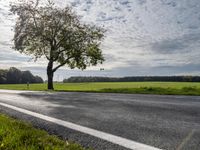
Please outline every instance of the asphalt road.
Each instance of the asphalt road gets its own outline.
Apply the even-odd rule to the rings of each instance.
[[[79,125],[97,130],[149,145],[162,149],[171,150],[200,150],[200,97],[196,96],[166,96],[146,95],[124,94],[84,93],[73,92],[65,93],[32,92],[0,90],[0,102],[8,104],[49,116],[74,123]],[[81,133],[70,130],[60,126],[25,115],[4,107],[0,105],[0,112],[7,113],[15,117],[30,121],[36,126],[45,129],[50,132],[58,135],[64,138],[79,142],[85,146],[97,149],[106,149],[110,150],[121,149],[126,149],[116,145]]]

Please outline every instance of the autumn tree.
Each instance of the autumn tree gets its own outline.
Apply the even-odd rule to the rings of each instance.
[[[64,8],[60,8],[56,6],[53,2],[49,0],[44,4],[40,4],[40,0],[32,1],[22,1],[22,0],[17,3],[11,4],[11,12],[17,16],[15,27],[14,44],[14,49],[22,53],[33,56],[37,60],[38,58],[45,57],[48,61],[47,69],[48,83],[48,89],[53,89],[53,77],[55,72],[61,67],[65,65],[72,69],[76,68],[81,69],[85,69],[89,66],[93,66],[103,62],[104,59],[100,47],[100,45],[104,35],[104,30],[96,26],[86,24],[80,21],[80,17],[72,11],[71,7],[67,6]]]

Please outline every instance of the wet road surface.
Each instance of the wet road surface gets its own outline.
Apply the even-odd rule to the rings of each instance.
[[[65,93],[33,92],[0,90],[0,102],[8,104],[45,115],[74,123],[79,125],[97,130],[149,145],[162,149],[171,150],[199,150],[200,144],[200,97],[196,96],[167,96],[145,95],[126,94],[92,93],[85,93],[73,92]],[[125,149],[125,148],[91,137],[84,137],[86,136],[63,128],[57,125],[40,120],[33,117],[27,116],[2,106],[0,106],[0,111],[12,115],[12,116],[33,122],[37,126],[43,128],[64,138],[79,142],[85,146],[90,146],[96,149]]]

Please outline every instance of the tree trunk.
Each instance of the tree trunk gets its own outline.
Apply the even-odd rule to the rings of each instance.
[[[47,69],[48,83],[48,90],[54,90],[53,83],[53,78],[54,74],[53,69],[53,61],[49,61]]]

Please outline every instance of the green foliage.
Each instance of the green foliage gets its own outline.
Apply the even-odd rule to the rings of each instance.
[[[12,67],[8,70],[7,75],[7,83],[21,83],[22,72],[18,69],[13,67]]]
[[[33,1],[19,0],[18,3],[13,3],[10,10],[14,14],[18,16],[15,26],[14,44],[14,48],[18,51],[25,54],[34,56],[36,60],[44,55],[48,61],[47,71],[48,79],[48,89],[53,90],[53,80],[54,72],[61,67],[65,65],[72,69],[76,68],[81,69],[85,69],[89,66],[94,66],[105,61],[100,48],[101,41],[104,35],[104,30],[98,27],[80,22],[80,17],[75,14],[70,7],[60,8],[56,7],[54,3],[50,0],[47,0],[47,3],[40,5],[40,0]]]
[[[32,126],[26,123],[22,122],[16,120],[0,114],[0,150],[85,150],[79,145],[67,142],[61,140],[57,137],[48,135],[48,133],[44,131],[33,128]]]
[[[7,70],[2,70],[1,68],[0,73],[0,84],[6,84],[7,80]]]
[[[40,5],[39,0],[34,1],[23,1],[20,3],[15,3],[11,5],[11,12],[18,16],[17,21],[15,25],[15,34],[14,38],[15,48],[19,52],[34,56],[36,59],[45,56],[51,63],[55,61],[59,65],[51,69],[54,72],[60,67],[66,64],[68,67],[73,68],[85,69],[89,65],[96,65],[104,60],[101,49],[99,47],[104,34],[104,30],[98,27],[91,25],[85,24],[80,22],[80,18],[74,13],[70,7],[66,7],[62,9],[57,7],[50,1],[44,5]]]
[[[200,76],[142,76],[118,77],[104,77],[96,76],[98,77],[92,76],[73,76],[75,77],[71,77],[67,79],[64,79],[63,82],[66,83],[71,83],[88,82],[133,82],[138,81],[136,82],[148,81],[152,81],[171,82],[200,82]]]
[[[12,67],[8,70],[0,70],[0,84],[13,84],[28,83],[26,82],[33,83],[43,83],[43,79],[42,78],[38,76],[34,76],[30,71],[22,71],[16,68]]]

